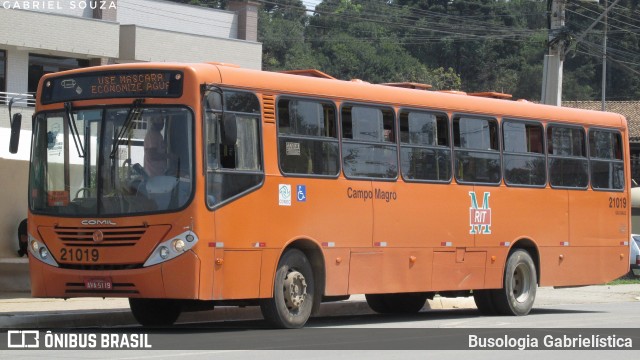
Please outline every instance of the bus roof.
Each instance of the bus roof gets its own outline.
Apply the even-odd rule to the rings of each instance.
[[[539,104],[522,100],[516,101],[490,97],[468,95],[461,92],[444,92],[368,83],[364,81],[349,81],[313,76],[300,76],[295,71],[287,73],[263,71],[236,67],[218,63],[138,63],[101,66],[98,71],[138,70],[147,69],[168,69],[181,70],[195,74],[198,83],[216,83],[221,79],[222,86],[250,89],[269,94],[284,94],[350,101],[383,105],[391,105],[410,108],[420,108],[465,114],[474,114],[522,119],[557,121],[620,128],[626,128],[626,119],[620,114]],[[41,81],[47,78],[77,73],[96,71],[96,68],[84,68],[58,73],[45,75]]]
[[[525,101],[517,101],[467,95],[388,86],[358,81],[348,81],[295,75],[221,66],[219,70],[224,84],[268,92],[283,93],[324,98],[336,98],[350,101],[432,109],[448,112],[478,114],[514,118],[570,122],[620,128],[626,128],[626,121],[621,114],[546,105]]]

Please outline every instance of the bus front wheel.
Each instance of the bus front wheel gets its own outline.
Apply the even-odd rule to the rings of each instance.
[[[129,298],[129,302],[132,313],[135,319],[143,326],[168,326],[173,325],[181,313],[182,310],[179,301],[168,299],[153,299]]]
[[[533,306],[537,289],[537,278],[535,265],[531,257],[527,251],[518,249],[511,253],[506,263],[504,277],[504,284],[502,289],[493,290],[493,304],[496,310],[499,314],[520,316],[527,315]]]
[[[274,283],[274,292],[272,298],[261,300],[260,305],[263,316],[272,326],[279,328],[299,328],[303,327],[309,318],[313,307],[314,297],[314,278],[312,268],[309,261],[302,251],[295,249],[290,249],[285,252],[279,261]]]

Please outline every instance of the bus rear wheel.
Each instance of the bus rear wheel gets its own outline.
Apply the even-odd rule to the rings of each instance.
[[[265,319],[273,326],[279,328],[299,328],[303,327],[309,318],[313,307],[314,299],[314,278],[311,265],[304,253],[296,249],[290,249],[285,252],[279,262],[275,277],[273,298],[265,299],[260,302],[261,311]]]
[[[511,253],[508,259],[505,267],[504,284],[502,289],[492,290],[493,294],[492,301],[496,311],[501,314],[508,315],[522,316],[528,314],[532,308],[534,303],[537,289],[537,278],[535,265],[531,257],[527,251],[518,249]]]
[[[155,299],[129,298],[129,302],[132,313],[135,319],[143,326],[168,326],[173,325],[178,318],[182,311],[179,301],[170,299]]]
[[[376,312],[381,313],[418,313],[424,306],[426,301],[429,297],[429,293],[395,293],[393,294],[366,294],[365,297],[370,308]]]

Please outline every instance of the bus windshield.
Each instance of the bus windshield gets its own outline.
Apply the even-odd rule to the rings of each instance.
[[[130,107],[77,109],[68,108],[64,111],[42,112],[36,115],[34,123],[29,198],[30,208],[33,212],[48,215],[81,216],[114,216],[172,211],[184,207],[191,198],[193,189],[193,116],[190,110],[180,107],[143,107],[136,103]]]

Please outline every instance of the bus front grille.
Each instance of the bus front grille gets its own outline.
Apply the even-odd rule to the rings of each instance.
[[[59,267],[63,269],[82,270],[92,271],[95,270],[103,271],[108,270],[126,270],[139,269],[143,267],[143,263],[137,264],[117,264],[113,265],[109,264],[76,264],[60,263]]]
[[[100,247],[115,247],[134,246],[141,238],[144,235],[147,228],[144,225],[139,227],[111,227],[107,228],[103,227],[88,228],[84,227],[59,227],[55,229],[57,237],[67,246]]]

